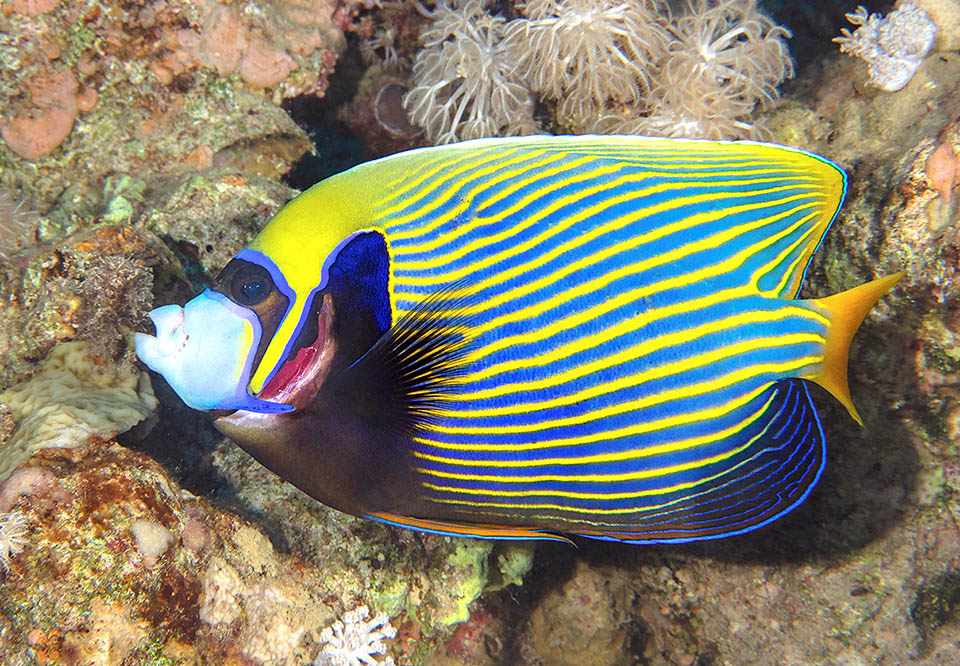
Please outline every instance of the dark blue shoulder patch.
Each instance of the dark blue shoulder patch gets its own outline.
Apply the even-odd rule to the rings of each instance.
[[[360,232],[341,248],[329,270],[329,277],[327,288],[334,292],[349,292],[348,307],[359,309],[373,317],[381,334],[387,331],[392,324],[389,291],[389,255],[384,237],[378,231]]]

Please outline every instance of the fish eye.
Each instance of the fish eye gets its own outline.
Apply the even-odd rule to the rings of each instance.
[[[237,303],[244,306],[254,306],[262,302],[269,296],[273,289],[272,280],[267,270],[258,265],[250,264],[239,269],[232,278],[230,289],[232,299]]]

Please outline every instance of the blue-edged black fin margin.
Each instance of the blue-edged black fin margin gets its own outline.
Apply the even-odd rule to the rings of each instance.
[[[790,415],[774,426],[782,433],[795,426],[789,438],[775,439],[757,453],[757,463],[744,471],[754,470],[733,482],[719,486],[717,495],[702,494],[694,501],[679,504],[675,510],[686,513],[692,524],[685,530],[674,522],[672,529],[657,531],[656,518],[664,516],[666,512],[650,517],[650,522],[642,526],[626,526],[596,530],[579,530],[574,533],[587,538],[640,545],[679,544],[724,538],[749,533],[770,524],[792,511],[805,501],[822,476],[826,460],[826,450],[823,429],[804,380],[792,379],[778,382],[782,405],[790,409]],[[749,491],[751,485],[761,485],[754,476],[770,465],[761,458],[767,452],[775,455],[767,457],[776,461],[776,452],[784,452],[778,472],[787,464],[794,464],[793,468],[772,481],[769,477],[762,479],[763,494],[748,498],[752,501],[775,501],[742,522],[732,522],[732,515],[725,524],[723,514],[716,525],[702,528],[698,534],[692,527],[698,517],[705,526],[711,511],[722,511],[744,501],[739,495]],[[720,507],[716,510],[707,510],[712,503]]]
[[[670,545],[718,539],[749,533],[770,524],[793,510],[805,501],[822,476],[826,454],[823,430],[804,381],[793,379],[778,382],[777,416],[773,421],[772,439],[760,446],[748,463],[740,467],[739,476],[722,480],[714,487],[656,513],[651,513],[644,522],[594,530],[576,529],[570,532],[571,536],[639,545]],[[558,541],[576,545],[568,536],[548,529],[519,526],[492,525],[408,517],[374,511],[365,517],[381,522],[425,532],[451,536],[504,540],[537,540]],[[668,523],[671,527],[659,530],[656,525]]]

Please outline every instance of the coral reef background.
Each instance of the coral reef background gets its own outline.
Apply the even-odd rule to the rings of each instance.
[[[3,0],[0,9],[0,661],[6,664],[477,664],[960,664],[960,212],[960,59],[956,0],[883,3],[860,10],[846,2],[756,2],[752,0],[533,0],[513,3],[313,0]],[[820,392],[830,457],[822,484],[797,512],[759,533],[703,545],[663,548],[581,542],[578,548],[451,539],[395,529],[330,511],[272,475],[212,429],[206,416],[186,409],[157,376],[149,377],[132,357],[131,332],[149,326],[145,313],[155,304],[187,300],[290,198],[317,179],[368,158],[431,143],[495,134],[621,131],[731,138],[761,136],[826,155],[850,173],[848,201],[813,262],[803,296],[821,296],[901,269],[908,275],[867,321],[853,345],[851,386],[866,426],[859,430]],[[885,57],[910,63],[897,91],[880,88]],[[920,10],[936,28],[931,41],[922,21],[900,22]]]

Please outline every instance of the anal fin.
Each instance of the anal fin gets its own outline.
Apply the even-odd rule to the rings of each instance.
[[[431,533],[450,536],[505,540],[540,540],[564,542],[573,545],[572,541],[563,535],[538,528],[517,526],[500,526],[487,524],[461,523],[453,521],[447,521],[424,519],[402,516],[385,512],[374,512],[366,515],[367,518],[388,524]]]

